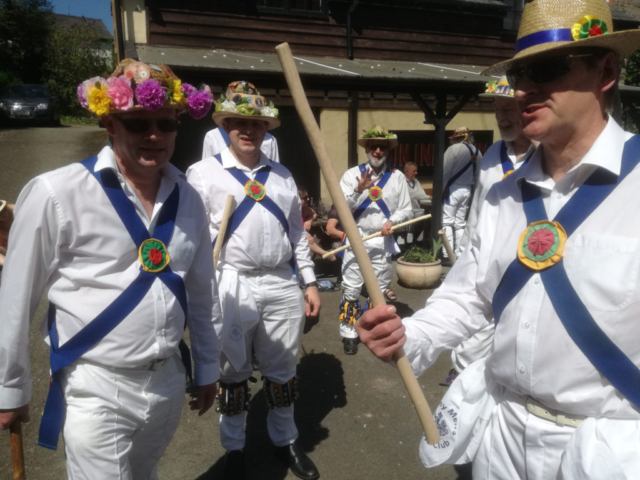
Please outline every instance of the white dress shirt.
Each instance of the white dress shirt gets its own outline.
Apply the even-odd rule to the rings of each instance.
[[[203,159],[213,156],[220,153],[228,147],[221,133],[221,126],[208,132],[205,136],[203,147]],[[280,163],[277,141],[271,134],[267,133],[261,146],[261,150],[272,162]]]
[[[289,239],[281,224],[274,215],[258,203],[250,211],[234,234],[230,237],[221,251],[219,269],[228,263],[241,272],[256,269],[275,268],[289,262],[293,253],[291,242],[294,246],[297,263],[305,283],[314,281],[315,277],[305,230],[303,226],[300,201],[296,185],[290,172],[280,164],[271,161],[261,152],[259,162],[253,170],[242,165],[227,148],[221,154],[222,164],[214,157],[207,158],[191,166],[187,172],[187,178],[203,199],[209,221],[210,235],[212,240],[217,236],[228,194],[234,195],[236,208],[246,196],[244,186],[224,170],[236,168],[253,180],[259,171],[269,165],[271,169],[266,185],[266,193],[282,210],[289,223]]]
[[[362,233],[366,235],[380,231],[386,222],[390,220],[395,224],[412,219],[411,202],[405,176],[395,169],[383,189],[383,199],[391,214],[388,220],[376,202],[371,202],[360,216],[356,222]],[[342,177],[340,184],[343,193],[352,212],[368,198],[368,189],[360,193],[354,191],[358,185],[358,180],[362,175],[358,166],[346,171]],[[373,174],[371,178],[377,184],[389,167],[385,164],[379,174]],[[367,169],[371,168],[367,163]]]
[[[465,167],[471,160],[471,154],[465,143],[452,144],[445,152],[444,158],[443,177],[443,186],[446,186],[450,179]],[[454,184],[471,186],[474,182],[474,169],[471,165],[462,175],[455,180]],[[471,149],[478,152],[477,154],[476,165],[479,165],[482,159],[482,155],[475,145],[470,145]]]
[[[480,329],[493,315],[491,301],[505,270],[515,258],[520,235],[528,225],[522,205],[520,185],[523,179],[540,187],[548,217],[551,221],[597,166],[619,175],[624,142],[630,137],[610,117],[607,126],[581,161],[556,183],[542,169],[543,148],[538,148],[528,163],[492,188],[482,206],[478,224],[470,245],[449,273],[444,283],[427,302],[426,307],[404,321],[408,337],[405,350],[417,374],[421,374],[437,357],[442,350],[453,348]],[[494,350],[487,361],[487,370],[497,381],[509,390],[522,395],[530,395],[549,407],[568,413],[593,417],[640,418],[640,412],[618,393],[583,354],[567,333],[550,302],[539,274],[535,273],[505,309],[496,328]],[[640,299],[640,216],[631,213],[640,210],[640,197],[637,192],[640,181],[640,168],[635,168],[594,213],[568,238],[564,253],[564,264],[571,283],[599,326],[636,365],[640,365],[640,323],[637,318]]]
[[[22,191],[17,202],[0,293],[0,408],[14,408],[30,402],[31,379],[28,343],[30,323],[43,293],[57,306],[56,322],[60,345],[70,339],[114,301],[140,274],[138,250],[100,184],[82,164],[76,163],[34,178]],[[219,333],[222,323],[213,273],[212,252],[204,209],[199,196],[187,183],[178,169],[169,164],[164,170],[151,219],[118,169],[113,150],[106,146],[99,154],[95,170],[114,170],[126,195],[132,202],[138,215],[152,235],[162,206],[177,182],[180,190],[180,201],[172,239],[168,246],[171,271],[183,278],[188,295],[189,325],[197,385],[214,383],[219,377]],[[178,351],[178,345],[183,336],[185,317],[179,302],[161,280],[156,279],[139,305],[111,332],[80,358],[91,362],[112,367],[135,368],[154,360],[168,358]],[[47,330],[46,318],[43,323],[43,332]]]
[[[500,140],[492,145],[478,163],[479,170],[469,214],[461,244],[462,252],[466,248],[470,241],[471,236],[475,230],[478,220],[480,209],[489,191],[494,184],[502,180],[505,174],[501,162],[501,151],[504,141]],[[515,171],[521,166],[534,148],[531,144],[529,148],[521,157],[517,159],[511,143],[507,141],[507,154],[514,166]]]
[[[431,197],[426,194],[419,181],[414,178],[412,181],[406,180],[407,185],[411,203],[413,218],[417,218],[425,213],[421,207],[431,206]]]

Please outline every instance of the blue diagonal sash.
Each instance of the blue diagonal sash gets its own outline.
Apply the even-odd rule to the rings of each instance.
[[[156,278],[160,279],[176,297],[184,312],[186,321],[188,312],[186,292],[182,278],[171,271],[168,265],[159,273],[150,273],[141,268],[138,276],[119,296],[96,317],[64,344],[60,347],[55,322],[55,305],[51,304],[48,318],[50,343],[51,383],[41,423],[38,444],[51,449],[57,449],[58,438],[64,422],[64,401],[60,377],[61,369],[70,365],[92,348],[129,316],[146,295]],[[143,242],[151,237],[120,185],[115,173],[110,170],[94,171],[97,156],[81,162],[99,182],[138,249]],[[179,203],[179,189],[177,185],[162,206],[153,237],[168,245],[172,237]],[[181,342],[180,350],[191,379],[191,359],[186,345]]]
[[[358,219],[364,212],[371,203],[374,203],[368,195],[367,197],[356,209],[353,214],[354,220],[358,221]],[[383,198],[381,198],[375,202],[387,219],[390,219],[391,213]],[[390,178],[391,178],[392,172],[388,170],[386,170],[381,179],[374,185],[378,187],[382,190]],[[359,166],[360,171],[362,176],[366,175],[366,167],[364,164]]]
[[[508,148],[507,143],[503,140],[500,150],[501,159],[501,163],[504,175],[510,172],[515,170],[514,164],[509,157],[507,152]]]
[[[539,272],[546,292],[559,318],[572,339],[583,353],[602,375],[635,406],[640,407],[640,370],[615,344],[600,328],[574,289],[564,267],[563,259],[557,264]],[[622,158],[620,176],[600,168],[592,174],[558,213],[554,220],[561,224],[569,236],[601,205],[612,192],[640,162],[640,136],[635,136],[626,142]],[[502,314],[507,306],[536,272],[528,269],[516,259],[509,265],[494,295],[493,302],[495,320],[497,325]],[[523,206],[529,224],[538,221],[547,219],[540,188],[525,181],[522,185]]]

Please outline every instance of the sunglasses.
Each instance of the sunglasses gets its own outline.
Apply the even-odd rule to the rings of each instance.
[[[176,118],[168,119],[160,119],[156,120],[144,119],[122,119],[121,117],[120,121],[128,132],[140,134],[149,131],[154,124],[159,131],[165,133],[176,132],[178,128],[179,122]]]
[[[509,69],[506,73],[507,79],[510,86],[515,89],[518,83],[525,75],[533,82],[537,84],[544,84],[555,80],[565,75],[571,71],[573,59],[593,56],[596,54],[590,53],[591,54],[570,55],[551,57],[538,60],[528,64],[516,66]]]

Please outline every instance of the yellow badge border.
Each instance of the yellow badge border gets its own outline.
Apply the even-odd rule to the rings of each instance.
[[[245,187],[244,187],[246,195],[256,201],[261,201],[266,195],[266,187],[261,182],[254,180],[249,180],[245,185]],[[256,185],[260,186],[262,190],[262,194],[257,198],[251,193],[249,189],[252,185]]]
[[[530,269],[536,271],[542,271],[558,263],[562,259],[567,238],[566,232],[559,222],[544,220],[543,221],[533,222],[521,233],[518,245],[518,258],[520,262]],[[548,259],[542,262],[537,262],[530,259],[524,254],[523,248],[523,244],[526,236],[531,227],[546,224],[554,226],[559,234],[559,243],[556,253]]]

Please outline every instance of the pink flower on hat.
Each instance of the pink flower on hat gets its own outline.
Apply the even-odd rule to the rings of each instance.
[[[123,75],[119,77],[111,77],[107,79],[107,84],[109,87],[107,94],[112,100],[112,104],[116,109],[126,111],[133,107],[134,103],[133,99],[134,93],[126,76]]]

